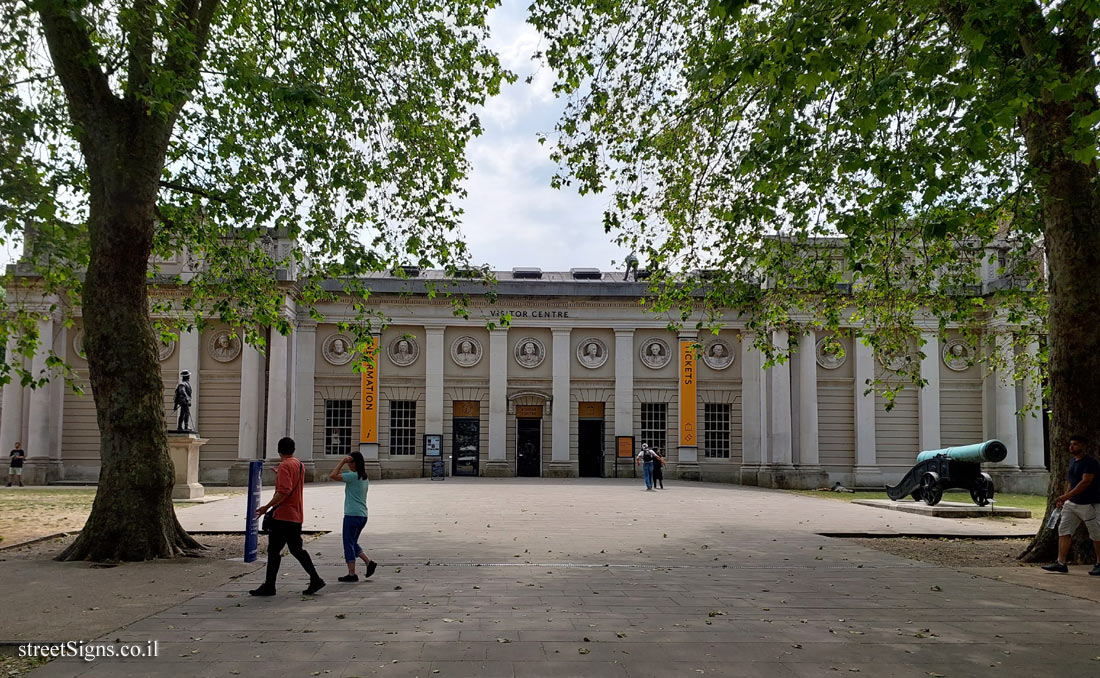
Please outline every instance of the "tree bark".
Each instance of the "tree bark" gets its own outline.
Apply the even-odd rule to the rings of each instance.
[[[1067,154],[1066,144],[1070,136],[1070,114],[1074,111],[1072,102],[1059,104],[1047,103],[1022,121],[1032,167],[1039,171],[1036,186],[1043,213],[1050,293],[1049,336],[1050,349],[1049,374],[1052,397],[1050,483],[1048,489],[1048,504],[1042,527],[1020,558],[1028,562],[1053,561],[1057,553],[1057,533],[1045,527],[1056,498],[1065,491],[1069,459],[1068,442],[1071,435],[1087,436],[1089,452],[1095,455],[1100,434],[1100,419],[1094,413],[1100,402],[1100,333],[1095,329],[1100,318],[1100,201],[1096,189],[1097,165],[1078,162]],[[1091,562],[1095,554],[1084,527],[1076,533],[1074,551],[1078,562]]]
[[[101,467],[99,485],[90,516],[76,541],[57,557],[61,560],[132,561],[174,557],[189,548],[202,548],[179,525],[171,500],[175,472],[168,452],[163,405],[163,386],[155,337],[148,311],[147,268],[152,246],[157,189],[168,133],[141,119],[119,121],[122,133],[82,143],[91,182],[89,224],[91,255],[83,292],[84,344],[100,434]]]

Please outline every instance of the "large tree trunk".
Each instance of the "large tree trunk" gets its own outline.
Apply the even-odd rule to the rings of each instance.
[[[1070,435],[1086,435],[1089,453],[1096,454],[1100,433],[1100,419],[1095,412],[1100,403],[1100,332],[1096,330],[1100,315],[1100,200],[1097,193],[1097,165],[1080,163],[1068,156],[1066,148],[1072,104],[1047,104],[1023,121],[1032,167],[1038,171],[1037,186],[1043,213],[1050,293],[1049,340],[1050,349],[1049,374],[1052,395],[1051,462],[1048,506],[1043,525],[1021,558],[1029,562],[1052,561],[1056,556],[1057,533],[1045,527],[1056,498],[1065,491],[1069,459],[1068,442]],[[1074,552],[1078,562],[1091,562],[1095,554],[1084,527],[1076,533]]]
[[[171,498],[174,476],[167,445],[162,382],[154,332],[149,318],[146,275],[153,237],[155,203],[167,137],[163,129],[149,134],[140,122],[119,121],[122,132],[113,140],[102,139],[83,144],[91,181],[89,229],[91,256],[83,293],[84,342],[100,434],[101,472],[92,511],[77,540],[57,557],[61,560],[132,561],[172,557],[186,548],[202,548],[178,525]]]

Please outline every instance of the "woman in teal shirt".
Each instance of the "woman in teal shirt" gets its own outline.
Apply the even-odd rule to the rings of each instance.
[[[367,522],[366,496],[369,483],[362,454],[357,451],[344,458],[330,473],[330,478],[335,481],[343,481],[345,485],[344,515],[342,535],[345,558],[348,569],[348,574],[337,579],[342,582],[358,582],[356,571],[356,557],[361,558],[366,565],[365,579],[372,576],[378,564],[369,558],[358,543],[359,537]],[[341,471],[346,465],[349,470]]]

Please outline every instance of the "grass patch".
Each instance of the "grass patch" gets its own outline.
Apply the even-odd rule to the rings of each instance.
[[[0,674],[8,678],[16,678],[26,675],[36,668],[44,665],[49,662],[49,659],[38,657],[0,656]]]
[[[994,505],[1008,506],[1028,509],[1033,512],[1033,517],[1041,518],[1045,512],[1047,503],[1046,495],[1007,493],[997,493],[994,497]],[[856,499],[890,499],[884,491],[857,491],[853,493],[843,493],[812,490],[789,490],[791,493],[825,499],[850,502]],[[944,493],[943,501],[948,501],[972,503],[969,492],[948,491]]]
[[[86,521],[96,494],[96,489],[72,488],[41,488],[34,487],[0,492],[0,545],[15,543],[59,532],[80,530]],[[207,495],[232,496],[245,494],[245,489],[229,488],[216,490]],[[181,510],[194,505],[176,504],[176,511]]]

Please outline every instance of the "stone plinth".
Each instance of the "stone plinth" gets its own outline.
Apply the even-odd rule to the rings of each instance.
[[[199,450],[207,441],[195,433],[183,433],[169,432],[167,436],[170,456],[174,467],[174,475],[173,500],[191,501],[200,500],[204,497],[205,489],[198,479],[199,465]]]
[[[860,500],[853,500],[853,504],[865,505],[873,507],[936,517],[955,518],[1005,517],[1018,518],[1031,518],[1032,514],[1031,510],[1016,507],[998,506],[994,503],[983,507],[970,503],[942,501],[935,506],[929,506],[922,501],[903,500],[895,502],[890,500],[872,499]]]

